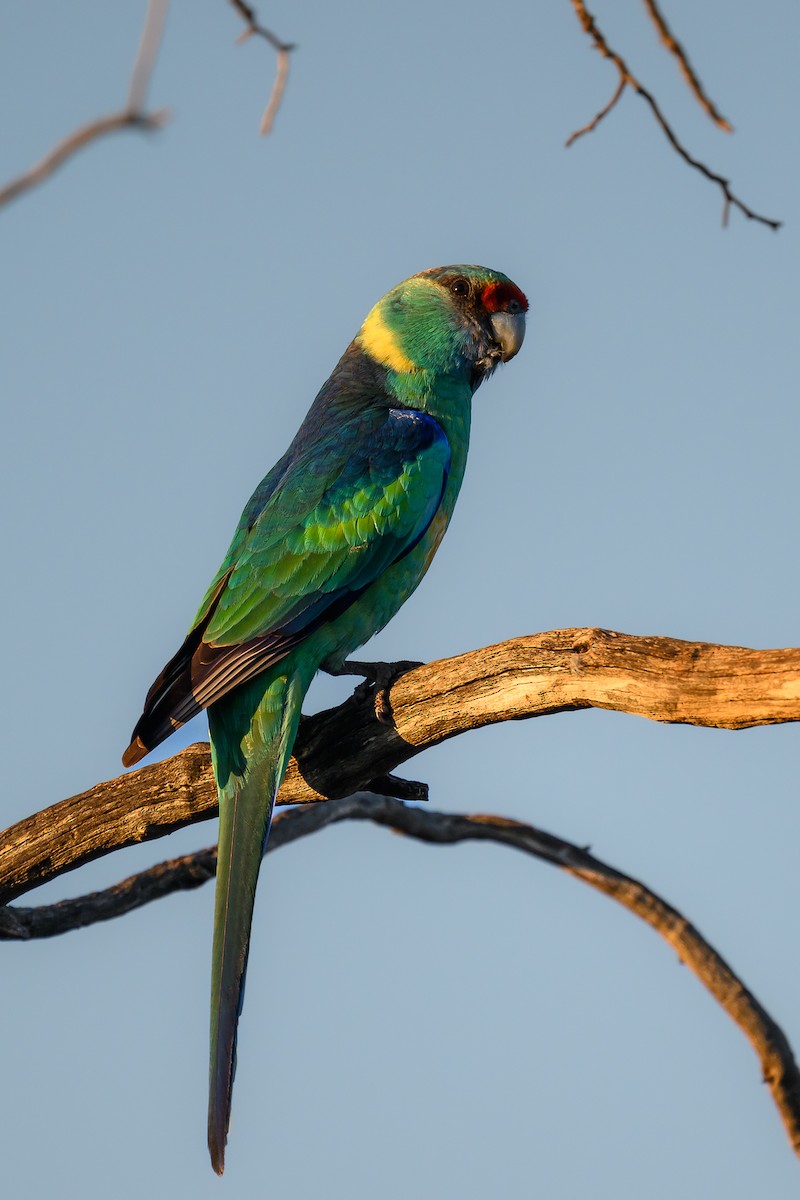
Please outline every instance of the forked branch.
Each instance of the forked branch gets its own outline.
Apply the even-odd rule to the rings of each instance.
[[[341,706],[304,720],[279,801],[303,806],[278,815],[268,847],[272,850],[343,819],[366,819],[429,842],[491,841],[518,848],[565,870],[619,902],[654,928],[674,949],[742,1030],[753,1046],[795,1152],[800,1153],[800,1077],[787,1037],[718,953],[679,912],[645,886],[577,846],[523,823],[495,816],[449,814],[408,807],[390,795],[423,795],[420,786],[393,779],[389,772],[424,749],[467,730],[496,722],[590,707],[613,709],[664,721],[730,729],[800,720],[800,649],[762,651],[661,638],[636,637],[597,629],[570,629],[527,637],[408,670],[380,696],[362,686]],[[197,744],[168,760],[116,778],[29,818],[0,835],[0,903],[5,904],[43,882],[120,847],[162,836],[177,827],[212,817],[218,811],[207,745]],[[216,872],[216,850],[212,848],[155,866],[102,892],[38,908],[0,907],[0,939],[23,940],[50,936],[121,915],[172,892],[201,886]],[[374,782],[383,795],[352,794]]]
[[[590,707],[621,711],[660,721],[729,729],[800,720],[800,649],[756,650],[666,638],[633,636],[600,629],[564,629],[515,639],[447,659],[419,666],[396,678],[377,708],[392,715],[388,723],[376,714],[376,696],[362,687],[342,705],[303,720],[279,799],[280,804],[306,803],[346,796],[365,789],[409,797],[395,786],[389,773],[424,750],[467,731],[495,723]],[[128,845],[158,838],[178,828],[217,815],[217,800],[207,747],[200,743],[169,759],[120,776],[30,817],[0,835],[0,904],[90,860]]]
[[[270,133],[287,84],[290,64],[290,54],[296,48],[293,44],[284,42],[259,22],[255,10],[244,0],[228,0],[245,22],[247,27],[237,40],[241,43],[255,35],[265,40],[277,52],[276,73],[271,92],[262,116],[260,126],[260,134],[265,135]]]
[[[489,815],[462,815],[411,808],[396,799],[362,794],[282,812],[275,819],[267,851],[273,851],[307,835],[346,820],[367,820],[429,843],[450,844],[476,840],[492,842],[519,849],[564,870],[613,899],[646,922],[664,938],[739,1027],[760,1059],[763,1078],[769,1087],[794,1150],[800,1155],[800,1074],[790,1045],[783,1031],[713,947],[683,915],[639,881],[603,862],[584,849],[525,823]],[[216,847],[210,848],[165,862],[104,891],[38,908],[0,908],[0,939],[22,940],[52,936],[125,914],[175,891],[195,889],[215,876]]]
[[[580,137],[593,131],[612,110],[628,86],[646,101],[654,117],[673,148],[685,162],[719,187],[723,195],[723,226],[727,226],[731,207],[735,207],[748,218],[778,231],[783,222],[759,214],[742,201],[732,190],[729,181],[692,156],[678,138],[652,93],[642,85],[619,53],[611,47],[583,0],[570,0],[582,27],[592,39],[595,50],[615,65],[619,77],[616,89],[608,103],[586,124],[572,133],[565,143],[569,147]],[[680,43],[675,39],[654,0],[645,0],[645,5],[666,47],[675,56],[690,89],[713,121],[722,129],[730,131],[731,127],[707,96]]]
[[[152,131],[160,128],[169,118],[168,110],[160,109],[149,112],[145,110],[146,96],[162,36],[169,0],[148,0],[146,18],[131,76],[127,101],[124,109],[96,119],[78,128],[53,147],[38,163],[0,189],[0,206],[44,181],[60,166],[79,150],[104,135],[126,129]]]

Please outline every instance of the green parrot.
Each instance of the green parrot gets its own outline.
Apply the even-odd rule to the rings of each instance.
[[[384,627],[420,583],[448,525],[463,478],[468,448],[472,394],[497,366],[519,352],[525,332],[526,295],[503,274],[478,266],[458,265],[427,270],[394,287],[374,307],[317,396],[290,447],[257,488],[243,512],[226,557],[205,596],[184,643],[152,685],[122,763],[133,765],[203,708],[208,708],[212,761],[219,794],[220,821],[212,961],[208,1142],[214,1171],[222,1174],[230,1114],[238,1019],[241,1011],[256,884],[276,796],[292,751],[305,694],[318,668],[342,674],[347,655]]]

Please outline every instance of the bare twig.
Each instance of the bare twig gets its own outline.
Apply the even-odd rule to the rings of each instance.
[[[594,857],[588,851],[527,824],[495,816],[479,815],[469,816],[409,808],[396,799],[361,794],[278,814],[267,849],[272,851],[299,838],[345,820],[369,820],[430,843],[451,844],[469,840],[488,841],[514,847],[561,868],[620,903],[662,935],[740,1028],[761,1060],[762,1071],[795,1151],[800,1154],[800,1075],[788,1040],[778,1025],[717,952],[679,912],[643,884]],[[36,908],[0,908],[0,939],[19,940],[48,937],[117,917],[173,892],[197,888],[215,875],[217,851],[213,847],[157,865],[99,893]]]
[[[277,53],[276,72],[271,93],[261,119],[260,133],[265,136],[270,132],[282,100],[288,78],[290,63],[290,54],[295,48],[294,44],[283,42],[270,30],[260,24],[254,9],[243,0],[228,0],[247,24],[247,28],[238,40],[241,44],[255,34],[266,40]]]
[[[635,77],[622,57],[610,47],[604,35],[599,29],[593,16],[588,12],[584,0],[570,0],[584,30],[592,39],[596,49],[616,66],[619,76],[619,85],[610,103],[591,121],[568,138],[566,144],[570,145],[581,136],[594,130],[619,99],[625,86],[629,86],[647,102],[657,122],[674,149],[687,164],[720,187],[724,198],[722,223],[727,225],[730,208],[734,206],[748,218],[778,231],[783,222],[757,214],[732,192],[729,180],[714,172],[687,151],[675,134],[654,97]]]
[[[147,14],[130,79],[127,108],[131,112],[140,112],[144,109],[146,97],[159,48],[162,40],[169,0],[148,0]]]
[[[160,109],[150,112],[144,112],[146,94],[163,32],[168,0],[148,0],[146,18],[131,77],[127,104],[124,109],[92,121],[74,131],[53,147],[39,162],[0,190],[0,206],[47,179],[56,169],[81,148],[106,134],[126,129],[150,131],[160,128],[169,118],[168,110]]]
[[[733,128],[729,121],[721,114],[705,91],[690,63],[683,47],[674,36],[668,26],[665,18],[659,9],[656,0],[643,0],[646,9],[663,43],[676,59],[682,74],[695,98],[713,122],[725,132],[732,132]]]
[[[621,76],[616,89],[608,103],[588,122],[582,127],[574,131],[568,138],[565,143],[566,147],[570,147],[578,138],[593,131],[610,112],[622,96],[626,86],[626,79]]]

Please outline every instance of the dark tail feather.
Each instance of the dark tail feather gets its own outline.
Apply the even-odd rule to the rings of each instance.
[[[202,643],[203,634],[215,611],[230,572],[218,581],[212,596],[206,598],[207,606],[202,618],[198,618],[179,649],[168,662],[152,684],[147,694],[142,714],[134,728],[129,745],[121,758],[125,768],[134,765],[172,733],[199,712],[205,706],[197,701],[193,693],[192,659]]]
[[[204,642],[203,637],[217,603],[216,597],[211,606],[158,676],[147,694],[143,712],[132,733],[131,741],[122,758],[123,766],[132,766],[203,709],[214,704],[234,689],[263,674],[267,668],[284,658],[305,636],[304,629],[289,631],[279,630],[252,638],[248,642],[220,645]]]
[[[202,705],[197,702],[192,693],[192,658],[201,644],[204,624],[191,631],[178,651],[166,665],[149,689],[142,714],[133,730],[130,743],[122,757],[122,764],[127,767],[134,765],[173,732],[201,710]]]

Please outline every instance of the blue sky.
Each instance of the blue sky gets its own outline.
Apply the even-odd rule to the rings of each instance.
[[[439,262],[478,261],[510,273],[532,300],[522,354],[477,394],[468,473],[453,523],[424,585],[368,650],[376,657],[434,659],[524,633],[581,624],[760,647],[797,644],[798,253],[797,54],[800,14],[787,0],[762,8],[671,0],[666,13],[736,135],[718,133],[695,105],[641,10],[595,5],[599,23],[657,95],[689,148],[727,176],[748,204],[787,223],[777,236],[733,214],[723,232],[719,191],[676,159],[641,101],[629,94],[597,132],[566,152],[562,142],[609,98],[616,78],[581,33],[569,4],[510,1],[492,11],[472,0],[371,7],[344,3],[265,6],[261,17],[300,48],[273,137],[256,132],[273,65],[265,45],[233,46],[240,27],[227,4],[173,5],[151,95],[174,116],[155,138],[126,133],[85,150],[46,184],[1,212],[4,562],[6,824],[114,774],[148,684],[181,640],[251,489],[279,455],[371,303],[401,278]],[[14,1196],[277,1195],[284,1197],[574,1197],[794,1197],[799,1172],[748,1045],[672,953],[630,915],[544,865],[496,847],[427,848],[355,825],[329,831],[271,856],[260,885],[226,1177],[213,1177],[205,1149],[207,1002],[213,890],[167,899],[125,919],[38,945],[4,945],[3,1178]],[[731,733],[659,725],[619,714],[586,712],[487,729],[438,748],[412,763],[436,807],[514,815],[576,841],[649,883],[697,924],[799,1045],[800,975],[796,960],[797,730],[790,726]],[[3,177],[19,173],[71,128],[122,103],[144,6],[84,2],[9,8],[0,47]],[[90,890],[216,836],[209,824],[95,864],[45,890],[49,898]],[[309,704],[332,704],[347,684],[322,680]],[[166,754],[206,735],[201,719],[163,747]]]

